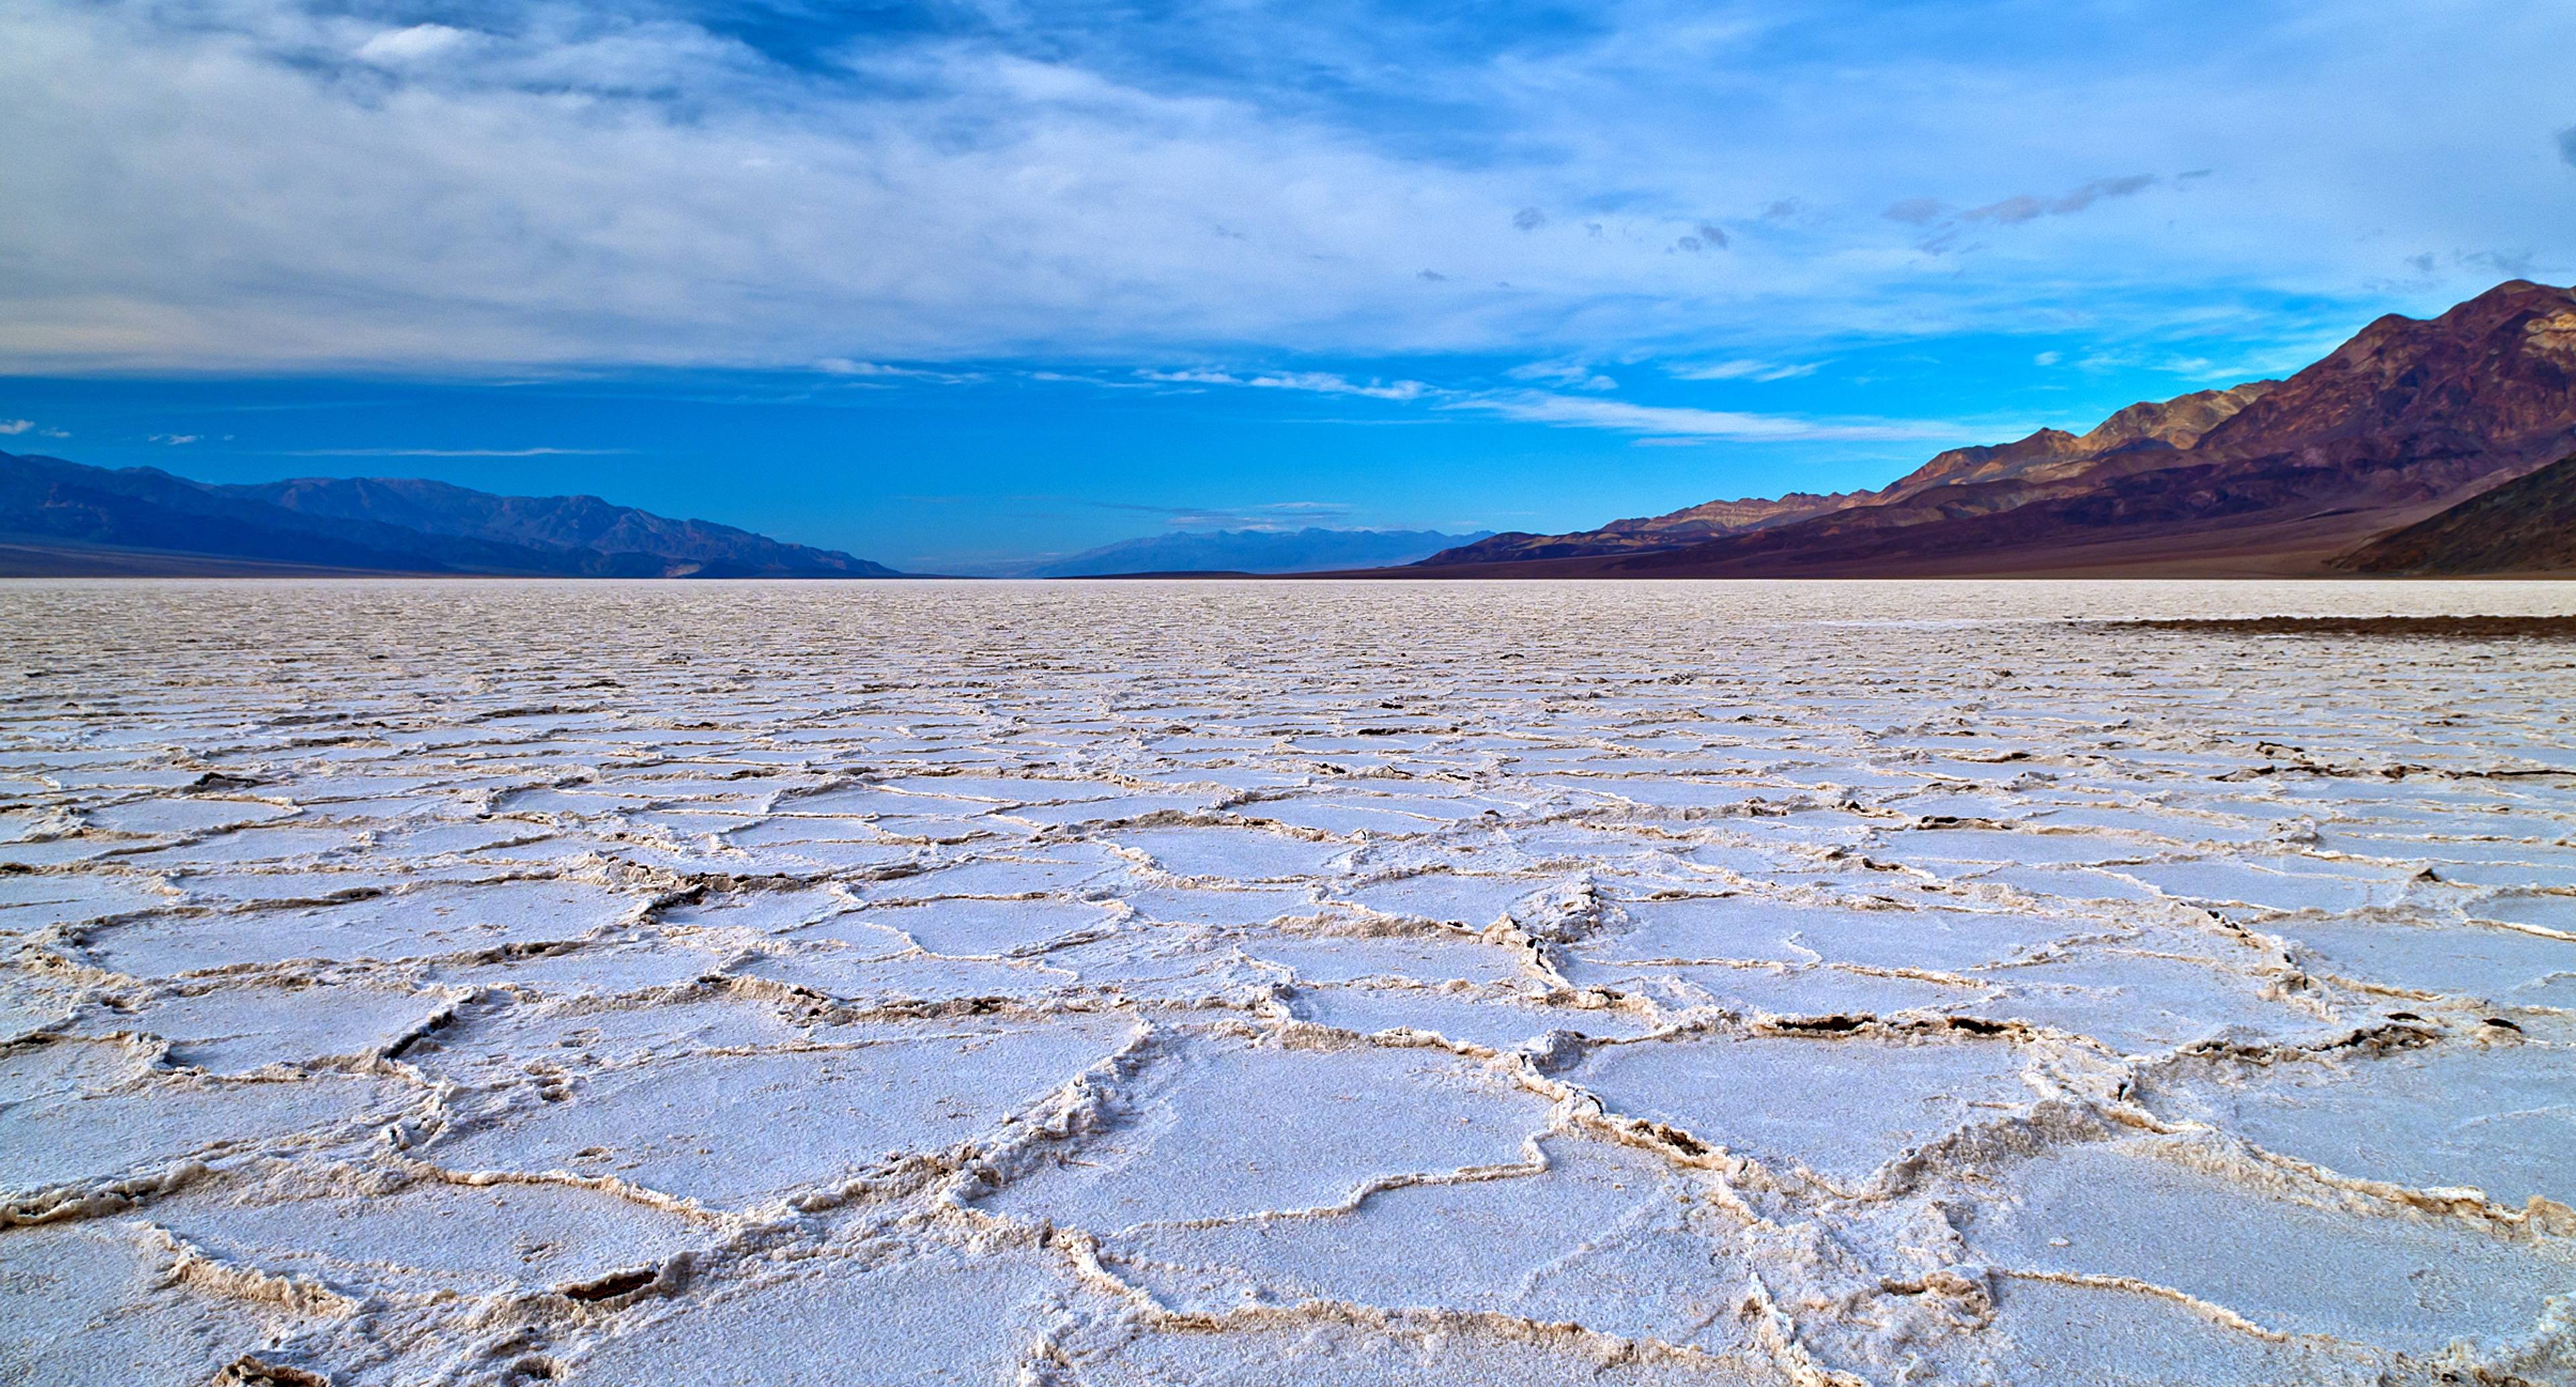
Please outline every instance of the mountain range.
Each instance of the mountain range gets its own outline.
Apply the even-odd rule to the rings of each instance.
[[[1878,490],[1716,501],[1567,534],[1451,535],[1433,531],[1251,530],[1170,534],[1124,542],[1024,569],[1025,576],[1064,577],[1154,572],[1347,573],[1409,577],[2293,576],[2576,572],[2576,290],[2514,280],[2426,321],[2387,315],[2297,374],[2128,406],[2082,434],[2046,428],[2009,443],[1952,449]],[[0,574],[253,574],[346,572],[609,577],[892,577],[886,566],[701,520],[676,520],[588,496],[515,498],[419,479],[309,478],[245,485],[202,484],[152,468],[100,469],[53,458],[0,453]]]
[[[586,496],[534,498],[496,495],[423,479],[311,478],[245,485],[202,484],[152,468],[102,469],[51,458],[0,453],[0,574],[269,574],[310,572],[609,577],[892,577],[896,570],[839,552],[786,543],[714,522],[671,519]]]
[[[2551,465],[2576,452],[2576,290],[2512,280],[2429,321],[2387,315],[2297,375],[2128,406],[2082,436],[2046,428],[2009,444],[1953,449],[1878,491],[1721,501],[1566,535],[1499,534],[1393,572],[1407,577],[1618,576],[2324,575],[2339,572],[2542,572],[2567,570],[2563,529],[2535,517],[2567,516],[2576,468]],[[2513,527],[2520,539],[2487,543],[2497,526]]]
[[[1216,573],[1278,574],[1402,565],[1484,538],[1488,532],[1457,534],[1426,530],[1404,531],[1358,530],[1309,527],[1298,530],[1228,530],[1172,533],[1124,541],[1020,570],[1020,576],[1056,578],[1161,573]]]

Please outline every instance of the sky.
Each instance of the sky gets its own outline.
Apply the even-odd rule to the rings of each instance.
[[[2505,279],[2576,280],[2576,5],[2496,0],[1823,3],[942,3],[695,0],[0,0],[0,448],[229,482],[295,475],[423,475],[516,494],[584,493],[832,547],[916,571],[982,572],[1172,528],[1323,526],[1561,531],[1726,497],[1881,485],[1942,448],[2091,423],[2125,403],[2293,371],[2381,313],[2431,314]]]

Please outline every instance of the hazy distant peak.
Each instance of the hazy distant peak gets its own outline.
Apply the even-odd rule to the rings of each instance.
[[[1447,548],[1481,539],[1486,531],[1461,535],[1429,530],[1332,529],[1309,527],[1298,530],[1231,530],[1178,532],[1119,542],[1025,569],[1025,577],[1072,577],[1155,572],[1219,572],[1282,573],[1384,567],[1411,563]]]

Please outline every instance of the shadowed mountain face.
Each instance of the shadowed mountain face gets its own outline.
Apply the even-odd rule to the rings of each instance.
[[[104,470],[52,458],[0,454],[0,573],[218,573],[322,571],[597,577],[883,577],[895,571],[846,554],[790,544],[710,522],[670,519],[588,497],[510,498],[417,479],[306,479],[242,486],[205,485],[150,468]]]
[[[2431,518],[2385,536],[2335,560],[2334,566],[2356,572],[2425,575],[2519,574],[2576,572],[2576,454],[2545,468],[2482,493]]]
[[[1310,527],[1296,531],[1219,531],[1168,534],[1121,542],[1027,569],[1026,577],[1068,577],[1191,572],[1285,573],[1408,564],[1455,545],[1481,539],[1482,533],[1461,535],[1432,531],[1341,530]]]
[[[1753,517],[1718,534],[1691,532],[1706,507],[1565,537],[1504,536],[1435,556],[1413,572],[1430,575],[1890,576],[2028,573],[2321,574],[2332,557],[2538,468],[2576,448],[2576,291],[2513,281],[2428,322],[2387,316],[2297,376],[2126,408],[2083,437],[2047,429],[2006,446],[1952,450],[1879,492],[1768,503],[1801,509],[1742,510],[1767,503],[1717,503]]]

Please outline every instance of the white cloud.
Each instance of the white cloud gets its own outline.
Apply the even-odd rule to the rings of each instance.
[[[10,420],[0,420],[0,435],[12,436],[27,433],[36,427],[33,421],[24,419],[14,419]]]
[[[1678,364],[1666,367],[1667,374],[1679,379],[1699,381],[1712,381],[1745,379],[1761,382],[1773,382],[1812,375],[1822,367],[1822,362],[1782,364],[1750,359],[1735,359],[1708,363]]]
[[[424,23],[404,28],[384,31],[369,38],[356,49],[356,56],[368,62],[391,66],[409,65],[432,59],[470,42],[472,36],[465,31],[441,24]]]
[[[1642,404],[1530,391],[1464,396],[1451,400],[1445,407],[1488,412],[1516,420],[1662,436],[1757,442],[1808,441],[1894,441],[1959,437],[1958,425],[1929,421],[1836,421]]]
[[[2054,47],[1972,4],[1920,26],[1925,43],[1886,44],[1863,23],[1605,6],[1591,35],[1548,45],[1401,47],[1419,38],[1228,11],[1241,59],[1222,82],[1175,69],[1151,42],[1036,7],[972,7],[984,26],[850,35],[847,49],[785,64],[679,6],[497,0],[455,24],[369,20],[303,0],[20,0],[0,49],[0,128],[11,132],[11,215],[0,224],[0,368],[27,371],[652,364],[805,368],[820,360],[1130,362],[1224,352],[1803,356],[1835,336],[2026,330],[2036,314],[2221,302],[2442,307],[2489,269],[2464,263],[2388,288],[2424,246],[2529,248],[2534,274],[2576,268],[2563,165],[2534,156],[2533,137],[2568,120],[2551,84],[2452,81],[2576,47],[2576,10],[2467,0],[2388,26],[2334,24],[2306,11],[2177,5],[2114,24],[2118,42]],[[1389,119],[1427,81],[1456,118]],[[2145,179],[2208,166],[2188,197],[2145,197]],[[1936,263],[1918,243],[1936,223],[1956,231]]]
[[[814,363],[814,369],[828,375],[858,378],[870,378],[942,384],[962,384],[982,381],[986,378],[979,373],[950,372],[841,358],[825,358]]]
[[[188,434],[155,434],[148,437],[148,441],[168,446],[184,446],[202,441],[204,435]]]
[[[1242,375],[1220,370],[1194,368],[1170,371],[1140,370],[1135,374],[1147,381],[1169,384],[1231,386],[1260,389],[1277,389],[1398,401],[1413,401],[1437,392],[1422,382],[1410,380],[1355,382],[1337,374],[1321,372],[1274,372]]]
[[[1581,361],[1561,360],[1529,363],[1509,370],[1506,374],[1513,379],[1542,382],[1564,388],[1597,391],[1617,390],[1618,384],[1614,378],[1597,372]]]

